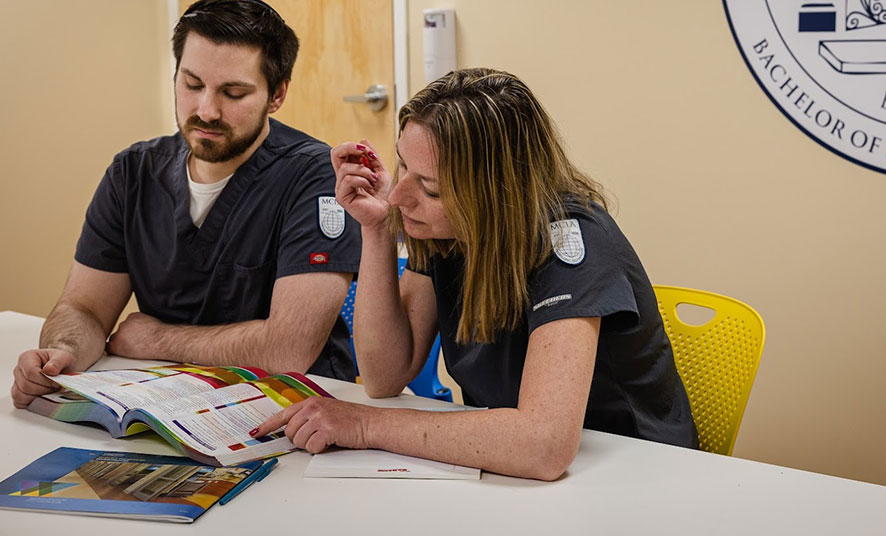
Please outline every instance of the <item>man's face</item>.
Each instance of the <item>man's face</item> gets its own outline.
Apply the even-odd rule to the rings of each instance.
[[[224,162],[239,156],[249,149],[267,126],[267,119],[270,103],[266,80],[261,71],[261,52],[259,48],[230,44],[216,44],[192,31],[186,39],[175,81],[176,119],[181,133],[196,158],[209,162]]]

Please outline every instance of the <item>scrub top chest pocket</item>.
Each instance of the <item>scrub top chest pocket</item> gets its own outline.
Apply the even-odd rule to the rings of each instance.
[[[225,321],[232,322],[244,321],[259,318],[263,319],[269,317],[271,298],[276,277],[277,258],[260,264],[220,263],[217,267],[219,278],[219,292],[216,300],[212,296],[208,296],[208,301],[217,301],[220,312],[223,316],[230,317]]]

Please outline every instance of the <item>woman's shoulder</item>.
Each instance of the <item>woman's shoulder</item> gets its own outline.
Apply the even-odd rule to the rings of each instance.
[[[560,214],[552,217],[550,223],[551,259],[558,259],[562,263],[573,268],[583,269],[586,255],[591,254],[597,258],[607,258],[615,261],[635,257],[632,246],[615,221],[604,207],[592,201],[572,198],[564,198]]]
[[[572,197],[566,197],[562,200],[560,213],[552,216],[550,222],[552,234],[559,232],[566,232],[570,229],[578,229],[593,236],[600,233],[603,237],[608,236],[618,238],[623,238],[617,224],[605,208],[594,201]]]

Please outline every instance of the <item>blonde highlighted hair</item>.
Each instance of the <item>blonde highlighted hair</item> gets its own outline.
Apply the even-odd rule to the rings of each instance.
[[[553,122],[533,94],[521,80],[506,72],[483,68],[456,70],[430,84],[411,99],[399,112],[399,131],[410,121],[422,125],[430,134],[435,144],[441,203],[458,239],[450,240],[419,240],[408,237],[398,210],[393,211],[392,224],[395,232],[402,236],[413,265],[425,270],[432,255],[461,254],[465,262],[461,293],[462,311],[456,335],[458,343],[494,341],[497,331],[516,329],[529,299],[528,281],[531,273],[549,258],[552,248],[549,222],[565,216],[564,201],[568,198],[588,205],[592,202],[607,207],[601,187],[568,160]]]

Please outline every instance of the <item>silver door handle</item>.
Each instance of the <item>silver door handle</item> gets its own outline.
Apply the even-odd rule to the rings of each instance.
[[[349,103],[367,103],[369,107],[372,111],[378,111],[383,109],[386,105],[388,101],[387,91],[385,86],[375,84],[368,87],[365,93],[361,95],[352,95],[343,97],[343,101]]]

